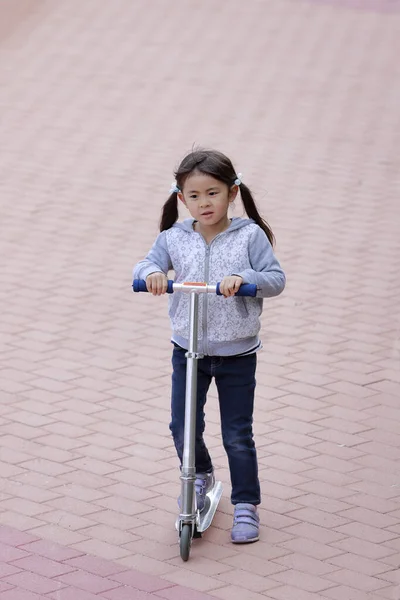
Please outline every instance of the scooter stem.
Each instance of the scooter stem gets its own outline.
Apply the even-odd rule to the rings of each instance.
[[[196,475],[195,466],[195,446],[196,424],[197,384],[197,360],[202,357],[197,353],[198,343],[198,307],[199,299],[197,290],[192,290],[190,294],[189,327],[189,347],[186,355],[187,361],[185,408],[184,439],[184,447],[183,451],[181,479],[182,483],[182,507],[181,520],[193,521],[196,517],[195,496],[195,487],[193,484]]]

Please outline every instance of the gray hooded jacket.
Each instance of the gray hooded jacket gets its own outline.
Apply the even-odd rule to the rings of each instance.
[[[244,283],[256,284],[258,289],[257,298],[235,297],[226,298],[209,294],[201,294],[199,298],[199,352],[211,356],[228,356],[245,353],[259,346],[260,317],[263,305],[263,298],[277,296],[282,292],[285,286],[285,276],[264,231],[252,219],[233,218],[228,229],[217,235],[208,245],[200,233],[193,230],[194,219],[187,219],[160,233],[146,258],[137,264],[133,272],[134,279],[145,279],[154,272],[162,272],[166,275],[172,268],[175,273],[175,282],[180,283],[185,281],[204,282],[214,285],[226,276],[235,275],[242,277]],[[188,348],[189,295],[184,293],[175,293],[169,297],[169,314],[173,332],[172,341],[186,349]]]

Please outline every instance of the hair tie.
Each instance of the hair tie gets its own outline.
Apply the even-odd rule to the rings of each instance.
[[[171,187],[169,192],[170,194],[175,193],[176,193],[180,192],[180,188],[178,186],[176,181],[174,181],[171,183]]]
[[[236,186],[240,186],[242,182],[242,173],[238,173],[234,182],[234,183]]]

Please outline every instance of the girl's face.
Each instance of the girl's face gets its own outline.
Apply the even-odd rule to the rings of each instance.
[[[182,191],[178,195],[179,199],[183,202],[188,209],[191,215],[203,228],[219,226],[226,226],[228,219],[228,211],[230,203],[235,199],[238,189],[236,185],[230,188],[224,183],[211,176],[198,172],[196,172],[186,178]]]

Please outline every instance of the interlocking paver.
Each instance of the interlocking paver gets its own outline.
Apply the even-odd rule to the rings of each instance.
[[[0,140],[0,479],[0,600],[81,600],[161,597],[169,600],[206,598],[374,600],[398,595],[400,492],[397,479],[400,454],[399,221],[400,150],[398,133],[400,26],[400,0],[273,0],[224,3],[152,0],[70,0],[67,4],[19,0],[0,4]],[[266,303],[262,333],[265,349],[260,353],[255,424],[263,496],[261,542],[241,549],[230,544],[229,470],[221,442],[215,388],[210,393],[206,434],[225,492],[212,528],[194,544],[191,561],[181,565],[174,523],[180,476],[169,431],[170,342],[165,299],[130,294],[130,269],[152,244],[174,165],[194,143],[219,147],[230,155],[250,183],[278,238],[277,251],[289,280],[284,295]],[[53,563],[73,578],[63,583],[50,573]],[[118,586],[103,592],[108,579]]]

